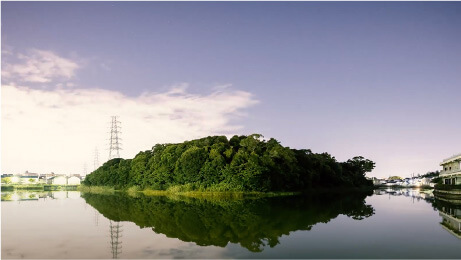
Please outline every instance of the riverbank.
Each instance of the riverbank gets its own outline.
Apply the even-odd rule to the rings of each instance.
[[[387,186],[389,185],[376,185],[375,184],[374,189],[414,189],[427,190],[431,190],[435,188],[433,187],[432,187],[429,185],[423,185],[419,186],[413,185],[409,186],[397,185]]]
[[[161,190],[145,189],[141,190],[135,186],[127,189],[117,190],[112,187],[102,186],[87,186],[81,185],[78,189],[79,191],[84,192],[99,194],[111,194],[117,192],[124,192],[132,196],[136,196],[140,194],[147,196],[180,196],[198,198],[210,197],[211,198],[237,198],[260,197],[270,197],[289,196],[300,195],[302,192],[254,192],[232,191],[188,191],[173,189]]]
[[[175,197],[179,196],[195,198],[214,198],[231,199],[254,198],[280,197],[291,196],[296,196],[304,194],[313,194],[311,193],[322,194],[328,193],[330,194],[354,192],[371,193],[373,191],[372,187],[356,188],[348,188],[342,187],[333,189],[331,188],[321,188],[302,191],[282,192],[268,192],[246,191],[223,191],[201,190],[192,190],[182,189],[175,186],[166,190],[142,189],[136,186],[133,186],[127,189],[120,189],[118,190],[112,187],[102,186],[88,186],[82,185],[77,189],[82,192],[101,194],[112,194],[116,192],[124,192],[131,196],[137,196],[141,194],[145,196],[160,196]]]
[[[80,185],[61,185],[41,184],[29,184],[23,185],[17,184],[3,185],[2,183],[1,187],[1,191],[8,191],[23,190],[44,191],[76,191]]]

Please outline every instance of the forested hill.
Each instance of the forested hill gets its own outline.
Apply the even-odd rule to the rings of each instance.
[[[335,158],[327,153],[316,154],[307,149],[298,150],[283,146],[276,140],[272,138],[266,142],[259,133],[247,136],[234,136],[229,140],[224,136],[216,136],[208,137],[177,144],[157,144],[150,150],[138,153],[133,159],[112,159],[86,177],[84,185],[111,186],[118,188],[127,188],[133,186],[162,190],[180,185],[186,186],[190,189],[214,191],[300,191],[314,188],[361,187],[373,185],[365,179],[365,173],[371,171],[374,167],[374,162],[359,156],[344,162],[337,162]]]

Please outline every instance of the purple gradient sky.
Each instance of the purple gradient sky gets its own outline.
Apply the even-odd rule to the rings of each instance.
[[[158,2],[2,2],[2,49],[23,52],[32,48],[51,51],[67,58],[82,59],[86,65],[79,69],[74,81],[80,87],[109,89],[134,97],[142,93],[167,91],[167,86],[187,81],[193,93],[206,94],[215,85],[232,84],[234,88],[251,93],[260,103],[245,110],[247,116],[238,120],[245,127],[236,134],[262,133],[265,137],[274,137],[284,145],[296,148],[309,148],[316,152],[329,152],[339,160],[346,160],[358,154],[375,161],[377,166],[370,176],[385,177],[391,175],[405,176],[439,169],[438,163],[444,158],[461,151],[461,2]],[[30,88],[41,88],[31,83]]]

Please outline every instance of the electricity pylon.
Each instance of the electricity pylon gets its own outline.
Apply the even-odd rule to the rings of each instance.
[[[99,166],[99,154],[97,146],[95,149],[94,156],[94,169],[93,171],[97,169]]]
[[[121,134],[121,125],[120,127],[121,122],[117,120],[117,116],[112,116],[111,127],[110,133],[109,154],[109,160],[116,158],[120,158],[120,152],[118,152],[122,149],[119,134]]]

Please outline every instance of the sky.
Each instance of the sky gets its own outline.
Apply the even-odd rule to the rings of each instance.
[[[266,139],[275,138],[283,145],[298,149],[305,148],[317,153],[328,152],[341,162],[359,155],[376,162],[376,168],[367,176],[382,178],[396,175],[404,177],[440,169],[439,163],[445,158],[461,152],[461,2],[1,2],[1,173],[21,173],[26,172],[76,174],[88,173],[108,159],[108,144],[111,116],[118,115],[121,122],[122,158],[130,158],[158,143],[173,143],[207,136],[261,133]]]

